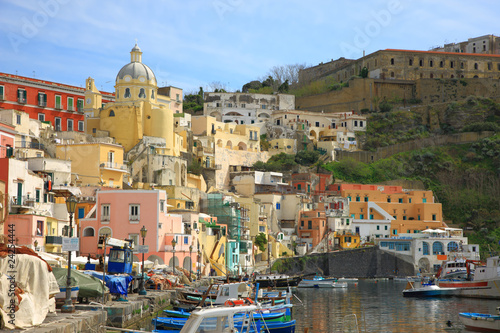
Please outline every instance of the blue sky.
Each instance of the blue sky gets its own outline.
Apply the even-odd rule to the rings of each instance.
[[[252,80],[262,78],[272,66],[301,63],[313,65],[341,57],[354,58],[387,48],[427,50],[433,46],[489,34],[500,35],[498,20],[500,0],[465,1],[461,0],[354,0],[350,1],[246,0],[144,0],[140,1],[48,0],[0,0],[0,72],[15,74],[79,86],[90,76],[94,78],[99,89],[113,93],[116,75],[121,67],[130,61],[130,51],[136,39],[143,52],[143,61],[155,72],[159,86],[172,85],[184,89],[185,93],[196,91],[201,85],[205,89],[213,82],[221,82],[233,91]]]

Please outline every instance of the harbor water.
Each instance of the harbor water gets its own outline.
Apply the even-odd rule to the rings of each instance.
[[[402,296],[402,291],[406,286],[406,281],[386,280],[360,280],[356,282],[349,282],[348,288],[331,288],[309,289],[299,288],[294,292],[300,301],[294,298],[294,317],[297,321],[296,332],[302,333],[307,326],[310,333],[343,332],[421,332],[427,333],[438,332],[470,332],[459,322],[458,313],[463,312],[496,313],[496,307],[500,305],[500,300],[491,300],[453,297],[439,298],[406,298]]]

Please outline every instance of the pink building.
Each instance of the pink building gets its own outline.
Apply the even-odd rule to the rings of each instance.
[[[171,266],[174,257],[172,239],[176,238],[175,255],[176,267],[181,261],[183,267],[188,269],[196,259],[196,254],[192,252],[191,261],[189,255],[189,245],[193,242],[191,233],[185,234],[181,216],[169,214],[167,210],[167,196],[164,190],[111,190],[109,191],[97,191],[96,196],[96,204],[86,217],[80,220],[80,253],[83,257],[89,254],[93,256],[104,254],[102,243],[105,236],[123,240],[132,239],[135,245],[142,245],[143,241],[140,236],[140,230],[144,225],[148,232],[144,244],[149,246],[149,251],[145,256],[145,260],[156,261],[161,264],[167,263]],[[142,255],[136,253],[134,261],[142,261]]]
[[[0,158],[8,157],[10,157],[6,155],[10,155],[13,151],[16,131],[14,126],[1,122],[0,123]]]

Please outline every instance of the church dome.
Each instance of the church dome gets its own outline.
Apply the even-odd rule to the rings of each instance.
[[[144,79],[144,81],[148,82],[152,81],[156,86],[156,79],[154,74],[152,70],[146,65],[142,63],[142,52],[136,43],[131,52],[131,62],[121,68],[117,75],[116,80],[117,84],[119,80],[123,80],[126,76],[130,76],[132,80],[140,79],[142,76]]]
[[[133,79],[138,79],[142,76],[148,81],[152,80],[156,80],[155,76],[152,70],[146,65],[140,62],[132,62],[122,67],[117,76],[116,80],[123,79],[128,75]]]

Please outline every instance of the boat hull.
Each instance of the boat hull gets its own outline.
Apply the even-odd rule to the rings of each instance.
[[[483,314],[475,313],[460,313],[459,316],[460,321],[465,325],[467,329],[478,331],[493,332],[500,332],[500,316],[496,315]]]
[[[347,288],[347,283],[345,282],[336,282],[333,280],[302,280],[298,285],[297,287],[300,288]]]
[[[477,281],[455,280],[440,280],[436,283],[441,287],[448,288],[457,288],[457,293],[456,291],[455,296],[466,297],[496,299],[500,299],[500,278],[496,278],[494,279]]]

